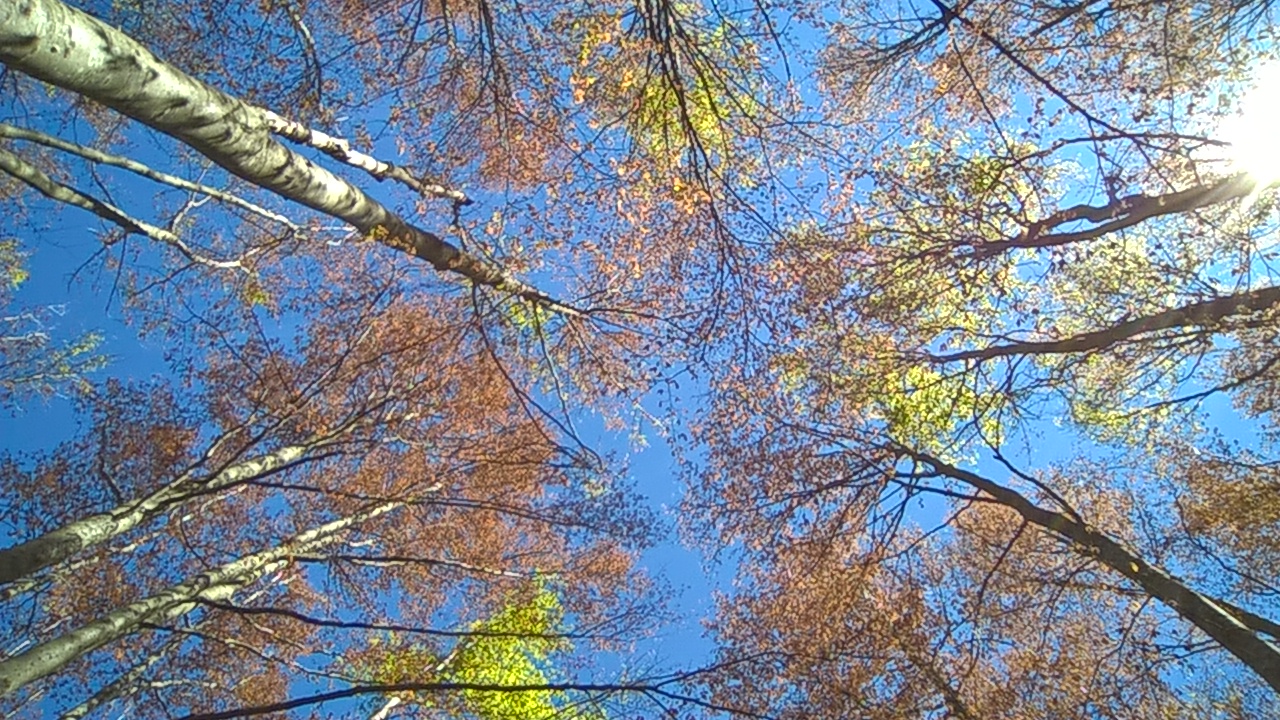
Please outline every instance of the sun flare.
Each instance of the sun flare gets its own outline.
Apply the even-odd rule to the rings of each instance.
[[[1230,143],[1229,158],[1235,171],[1246,173],[1263,187],[1280,181],[1280,62],[1274,61],[1262,65],[1253,76],[1253,84],[1238,102],[1236,114],[1223,121],[1219,128],[1219,138]]]

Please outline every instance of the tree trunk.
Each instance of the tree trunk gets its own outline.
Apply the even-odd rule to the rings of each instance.
[[[1271,310],[1280,304],[1280,287],[1266,287],[1160,311],[1151,315],[1121,322],[1109,328],[1084,333],[1055,341],[1026,341],[932,356],[932,361],[942,363],[969,360],[981,360],[1020,355],[1054,355],[1086,352],[1108,348],[1147,333],[1174,328],[1198,327],[1213,330],[1230,318],[1245,317]]]
[[[121,31],[56,0],[6,0],[0,3],[0,61],[13,69],[97,101],[193,147],[221,167],[254,184],[349,224],[371,239],[430,262],[437,270],[455,272],[478,284],[503,289],[530,300],[573,312],[486,260],[463,251],[433,233],[417,228],[352,184],[289,149],[271,135],[269,113],[211,87],[163,61]]]
[[[49,675],[86,654],[129,635],[145,623],[162,623],[171,621],[191,611],[202,600],[226,601],[238,590],[289,563],[294,554],[313,550],[333,542],[344,531],[369,519],[396,510],[404,505],[401,501],[385,503],[301,533],[274,548],[243,557],[146,598],[119,608],[98,619],[0,663],[0,697],[10,695],[25,685]]]
[[[116,678],[99,689],[90,697],[60,715],[59,720],[81,720],[98,708],[122,698],[127,698],[143,689],[142,677],[155,666],[163,661],[189,639],[184,635],[179,634],[171,637],[140,661]],[[242,602],[250,603],[266,591],[265,589],[260,589]],[[191,625],[191,630],[198,630],[208,616]]]
[[[15,546],[0,550],[0,585],[12,582],[68,559],[82,550],[110,540],[135,528],[151,518],[197,495],[209,494],[247,480],[266,475],[302,458],[314,445],[286,446],[271,453],[230,465],[206,481],[197,481],[187,474],[145,497],[129,501],[105,512],[80,519]]]
[[[1045,510],[1010,488],[927,455],[902,449],[907,456],[933,467],[941,474],[969,485],[1017,512],[1027,521],[1070,542],[1080,551],[1090,556],[1139,585],[1147,594],[1165,604],[1240,660],[1274,689],[1280,692],[1280,648],[1258,633],[1266,628],[1252,628],[1231,613],[1229,608],[1192,589],[1179,579],[1149,564],[1114,540],[1084,523],[1057,512]]]

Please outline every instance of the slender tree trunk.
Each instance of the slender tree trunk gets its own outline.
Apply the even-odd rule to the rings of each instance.
[[[385,503],[317,527],[293,537],[274,548],[243,557],[143,599],[119,608],[91,622],[0,663],[0,698],[9,695],[31,682],[47,676],[85,655],[131,634],[144,624],[169,622],[191,611],[202,600],[226,601],[238,590],[289,563],[293,555],[313,550],[333,542],[345,531],[367,520],[402,507],[404,503],[396,501]]]
[[[1175,328],[1196,327],[1212,329],[1231,318],[1248,316],[1273,309],[1280,304],[1280,287],[1267,287],[1160,311],[1151,315],[1121,322],[1107,329],[1088,332],[1059,340],[1019,342],[933,356],[934,362],[952,362],[966,360],[982,360],[1015,355],[1051,355],[1087,352],[1107,348],[1146,333]]]
[[[50,573],[29,575],[0,588],[0,603],[8,602],[23,594],[39,590],[62,578],[72,577],[77,573],[97,563],[100,559],[90,555],[83,555],[77,559],[70,559],[57,564]],[[162,526],[134,536],[126,543],[113,545],[109,551],[113,559],[138,552],[168,531]],[[184,512],[176,517],[178,523],[186,523],[212,508],[214,504],[231,496],[237,489],[233,488],[228,492],[211,496],[203,502],[184,508]]]
[[[399,696],[391,696],[380,708],[375,714],[370,717],[369,720],[386,720],[395,709],[403,702]]]
[[[193,497],[218,491],[242,482],[269,474],[298,460],[317,445],[288,446],[268,454],[231,465],[207,480],[197,481],[188,473],[149,495],[126,502],[108,511],[80,519],[15,546],[0,550],[0,585],[12,582],[68,559],[77,553],[126,533],[159,514]]]
[[[496,265],[456,247],[433,233],[416,227],[350,183],[279,143],[271,133],[272,115],[201,82],[160,59],[121,31],[56,0],[5,0],[0,3],[0,60],[11,68],[92,99],[186,143],[228,171],[256,185],[352,225],[365,236],[431,263],[438,270],[457,273],[476,283],[497,288],[570,312],[574,311],[511,276]]]
[[[933,467],[941,474],[969,485],[1017,512],[1027,521],[1070,542],[1078,549],[1137,584],[1148,594],[1172,609],[1185,620],[1202,631],[1245,664],[1274,689],[1280,692],[1280,648],[1259,634],[1267,628],[1252,628],[1232,613],[1230,608],[1192,589],[1181,580],[1147,563],[1113,539],[1064,514],[1043,509],[1012,489],[927,455],[903,449],[909,457]]]
[[[979,258],[991,257],[1014,248],[1048,248],[1092,240],[1139,224],[1153,218],[1190,211],[1237,199],[1245,198],[1260,190],[1259,183],[1245,172],[1215,182],[1161,195],[1135,195],[1116,199],[1104,206],[1081,205],[1061,211],[1032,225],[1021,236],[1008,240],[984,243],[974,247],[973,256]],[[1099,224],[1094,227],[1073,231],[1050,233],[1045,231],[1081,220]]]
[[[153,667],[165,660],[188,639],[184,634],[171,637],[140,661],[116,678],[99,689],[90,697],[60,715],[60,720],[81,720],[96,709],[122,698],[129,697],[143,689],[142,678]],[[241,602],[250,603],[265,591],[260,589]],[[191,626],[191,630],[198,630],[208,616]]]

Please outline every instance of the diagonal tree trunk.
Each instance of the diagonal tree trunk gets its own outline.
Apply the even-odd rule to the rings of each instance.
[[[953,466],[929,455],[899,448],[904,455],[931,467],[941,475],[966,484],[988,495],[997,502],[1015,511],[1027,521],[1071,543],[1075,547],[1136,584],[1152,597],[1160,601],[1240,660],[1274,689],[1280,692],[1280,647],[1261,635],[1270,631],[1270,627],[1253,627],[1247,624],[1251,617],[1232,614],[1232,607],[1194,590],[1180,579],[1150,564],[1112,538],[1065,514],[1044,509],[1016,491],[979,475]]]
[[[154,667],[164,661],[186,641],[187,637],[183,635],[175,635],[167,640],[139,662],[95,692],[88,698],[61,714],[59,720],[81,720],[98,708],[120,699],[129,697],[143,689],[143,676]],[[265,587],[260,589],[246,598],[242,602],[250,603],[266,591]],[[198,630],[209,616],[206,616],[191,626],[191,630]]]
[[[288,446],[267,454],[230,465],[208,479],[197,479],[189,472],[153,493],[124,503],[110,510],[76,520],[23,543],[0,550],[0,585],[12,582],[64,561],[84,550],[110,540],[130,531],[156,516],[192,498],[231,487],[239,483],[268,475],[305,457],[307,453],[319,447],[320,443]]]
[[[931,356],[933,362],[944,363],[971,360],[987,360],[999,357],[1023,355],[1055,355],[1087,352],[1104,349],[1130,340],[1141,335],[1162,330],[1192,327],[1215,328],[1230,319],[1246,317],[1271,310],[1280,304],[1280,287],[1265,287],[1168,309],[1145,316],[1120,322],[1106,329],[1091,331],[1054,341],[1026,341]]]
[[[344,532],[372,518],[397,510],[405,503],[394,501],[381,504],[301,533],[271,549],[245,556],[150,596],[119,608],[91,622],[0,663],[0,698],[9,695],[31,682],[47,676],[79,658],[131,634],[144,624],[169,622],[190,612],[202,600],[227,600],[237,591],[289,563],[293,555],[314,550],[334,542]]]
[[[97,101],[193,147],[221,167],[254,184],[349,224],[371,239],[430,262],[436,269],[456,273],[478,284],[494,287],[567,312],[574,311],[487,261],[458,248],[432,232],[416,227],[357,187],[288,148],[271,135],[272,120],[279,117],[220,91],[164,62],[121,31],[56,0],[6,0],[0,4],[0,61],[13,69]]]

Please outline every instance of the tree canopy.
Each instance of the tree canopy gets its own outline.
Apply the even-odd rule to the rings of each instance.
[[[559,717],[1265,717],[1280,713],[1280,488],[1275,459],[1280,378],[1280,278],[1276,278],[1280,147],[1261,121],[1276,93],[1276,18],[1269,2],[873,2],[644,0],[624,2],[290,0],[168,3],[18,0],[0,6],[0,305],[0,401],[17,436],[0,457],[5,522],[0,563],[0,710],[11,716],[251,717],[279,713],[518,720]],[[684,573],[710,577],[704,654],[686,656],[668,623],[691,611],[670,589]],[[702,553],[704,568],[663,571],[649,551],[678,541]],[[680,478],[684,496],[663,513],[657,474]],[[643,446],[670,448],[674,461],[654,471]],[[160,349],[156,369],[137,361],[137,347]]]

